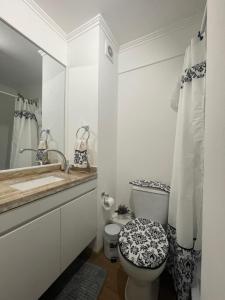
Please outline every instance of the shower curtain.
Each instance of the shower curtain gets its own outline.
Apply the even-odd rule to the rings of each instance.
[[[15,168],[32,166],[36,160],[36,156],[35,152],[28,151],[21,153],[19,153],[20,148],[32,148],[37,149],[38,137],[38,129],[37,120],[35,114],[37,107],[37,102],[33,100],[24,99],[20,94],[15,101],[14,121],[12,142],[11,149],[10,168]]]
[[[176,90],[172,103],[172,107],[177,109],[177,121],[174,156],[173,161],[173,168],[170,197],[169,206],[168,229],[168,238],[170,246],[169,250],[168,265],[169,270],[173,278],[178,300],[185,300],[190,299],[191,287],[197,263],[200,259],[201,251],[201,224],[204,164],[203,160],[204,144],[205,95],[206,55],[206,46],[205,37],[202,41],[197,37],[192,39],[190,45],[186,50],[182,75],[179,84],[179,92]]]

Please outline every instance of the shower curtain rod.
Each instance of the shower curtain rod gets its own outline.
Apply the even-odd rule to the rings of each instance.
[[[9,96],[17,98],[19,96],[17,95],[16,95],[2,91],[0,89],[0,93],[5,94]]]
[[[0,93],[10,96],[14,98],[18,98],[18,97],[20,94],[15,95],[10,93],[5,92],[0,90]],[[35,99],[30,99],[37,102],[39,101],[39,98],[33,98]]]
[[[203,35],[205,31],[207,23],[207,3],[204,10],[204,12],[203,17],[199,33],[198,32],[198,36],[201,40],[203,37]]]

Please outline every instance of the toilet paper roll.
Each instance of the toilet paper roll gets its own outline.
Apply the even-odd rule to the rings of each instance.
[[[115,202],[114,198],[110,197],[103,197],[102,205],[105,210],[109,210],[111,209]]]

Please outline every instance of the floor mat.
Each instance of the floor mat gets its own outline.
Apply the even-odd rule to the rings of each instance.
[[[86,262],[82,266],[73,276],[63,289],[55,299],[56,300],[97,300],[99,294],[101,290],[103,284],[106,277],[106,271],[100,267],[96,265]]]

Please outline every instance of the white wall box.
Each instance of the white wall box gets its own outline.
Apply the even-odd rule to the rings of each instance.
[[[108,40],[105,40],[105,54],[112,63],[113,63],[114,59],[114,52],[112,47],[109,43]]]

